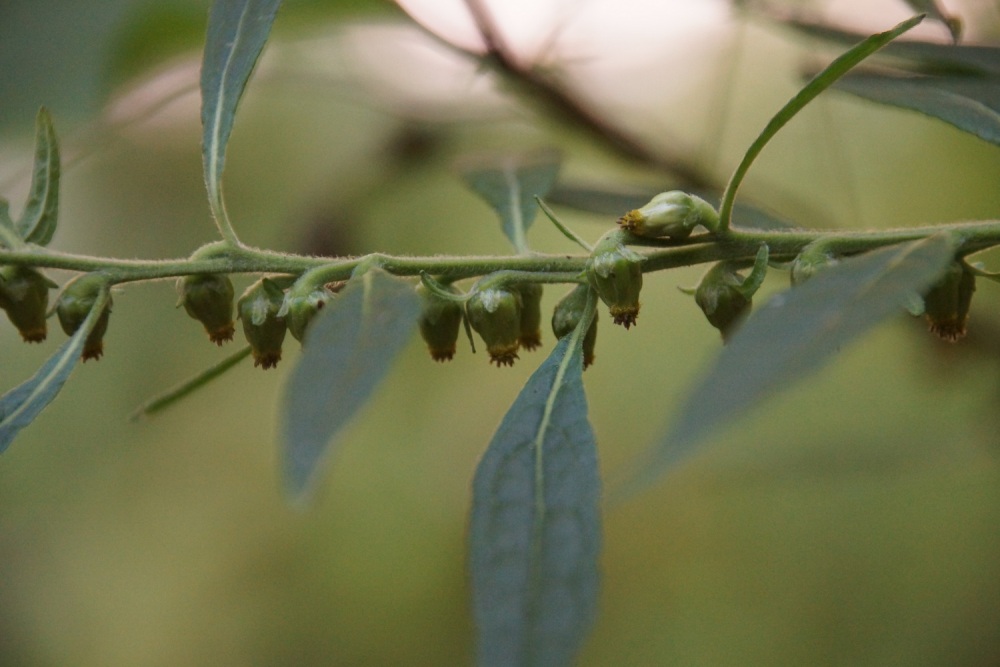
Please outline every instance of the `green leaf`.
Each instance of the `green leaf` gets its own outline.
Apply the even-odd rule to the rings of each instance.
[[[466,184],[496,210],[501,220],[504,232],[518,253],[528,252],[526,234],[538,212],[534,196],[545,197],[557,178],[560,162],[559,155],[551,151],[544,151],[531,156],[523,157],[508,156],[479,163],[467,163],[461,170],[462,177]]]
[[[1000,145],[1000,85],[995,78],[967,77],[908,77],[868,74],[856,74],[839,81],[836,88],[871,101],[916,111],[940,120],[991,143]]]
[[[416,327],[421,305],[419,297],[411,283],[391,276],[380,269],[374,268],[352,278],[344,289],[317,314],[306,334],[301,358],[291,374],[285,392],[282,411],[283,463],[287,491],[294,499],[303,500],[315,481],[320,463],[329,453],[335,437],[369,398]]]
[[[924,18],[921,14],[899,24],[891,30],[873,35],[864,40],[837,58],[811,80],[787,103],[772,118],[747,150],[742,160],[733,173],[722,196],[720,211],[720,230],[729,229],[736,193],[753,162],[770,140],[802,109],[823,91],[864,60],[897,37],[919,24]]]
[[[818,272],[809,281],[772,297],[767,303],[754,311],[728,343],[679,410],[668,434],[655,446],[634,477],[640,486],[691,453],[709,434],[732,421],[780,390],[786,389],[820,367],[832,355],[883,320],[900,311],[911,300],[913,292],[921,293],[938,278],[954,257],[954,246],[949,236],[936,235],[926,239],[867,253]]]
[[[0,196],[0,246],[11,247],[16,247],[22,244],[21,238],[17,231],[9,212],[9,202]]]
[[[248,345],[185,381],[146,401],[135,410],[130,417],[132,421],[157,413],[165,409],[206,385],[211,381],[220,376],[246,358],[250,356],[252,348]]]
[[[205,36],[205,20],[204,3],[186,0],[181,2],[148,3],[131,7],[118,22],[106,48],[107,55],[104,70],[108,83],[116,87],[181,54],[188,53],[201,47]]]
[[[27,242],[45,245],[50,242],[56,229],[58,210],[58,202],[60,171],[60,160],[58,143],[51,117],[46,108],[41,107],[36,118],[36,141],[34,167],[29,198],[17,226],[18,235]]]
[[[1000,48],[992,46],[979,46],[944,44],[932,42],[906,40],[888,44],[883,51],[885,55],[906,61],[924,71],[953,74],[1000,74]],[[862,34],[843,30],[819,23],[799,20],[792,17],[776,17],[788,26],[806,35],[831,42],[851,44],[859,41],[864,38]]]
[[[928,17],[943,24],[949,31],[954,42],[958,41],[961,35],[961,31],[962,27],[960,19],[945,12],[936,0],[906,0],[906,3],[916,12],[926,13]]]
[[[109,297],[108,291],[104,289],[96,300],[90,312],[74,335],[59,348],[55,354],[46,361],[33,377],[0,397],[0,453],[4,452],[20,431],[31,423],[38,415],[55,397],[61,389],[79,360],[87,337],[97,323]]]
[[[595,617],[599,588],[598,560],[601,540],[600,483],[594,435],[587,418],[587,405],[582,382],[582,340],[593,314],[595,300],[592,294],[589,309],[574,332],[561,340],[546,361],[535,371],[502,421],[476,471],[473,486],[473,503],[469,533],[473,603],[477,632],[477,664],[481,666],[554,666],[571,664]]]
[[[224,235],[231,228],[223,201],[221,182],[227,145],[234,121],[237,107],[251,73],[266,42],[281,0],[215,0],[210,10],[201,76],[204,170],[209,199],[213,214]]]

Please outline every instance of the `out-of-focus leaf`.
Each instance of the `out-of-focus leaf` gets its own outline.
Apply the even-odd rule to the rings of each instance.
[[[836,88],[875,102],[916,111],[944,121],[959,129],[992,143],[1000,145],[1000,80],[993,78],[967,77],[909,77],[868,74],[857,74],[845,78],[836,84]]]
[[[146,416],[152,415],[165,409],[206,385],[212,380],[220,376],[246,358],[250,356],[252,348],[248,345],[217,363],[179,384],[148,400],[136,409],[129,418],[133,421]]]
[[[917,25],[923,20],[924,16],[915,16],[897,25],[890,30],[870,36],[838,57],[813,78],[774,115],[759,135],[746,151],[740,163],[734,171],[722,195],[719,211],[720,228],[724,230],[730,226],[736,193],[753,162],[770,140],[796,115],[812,100],[860,63],[890,42]]]
[[[469,534],[474,615],[477,628],[477,664],[481,666],[553,666],[570,665],[595,616],[599,585],[598,559],[601,539],[600,484],[594,436],[587,418],[587,406],[582,381],[582,341],[591,318],[585,314],[575,331],[560,341],[545,362],[535,371],[504,418],[478,466],[473,485],[473,504]],[[590,317],[595,304],[591,296]]]
[[[651,191],[617,190],[602,187],[566,184],[560,183],[553,187],[547,198],[548,203],[557,204],[584,211],[618,217],[627,211],[635,209],[647,203],[656,193]],[[792,229],[794,225],[756,207],[738,202],[734,208],[733,223],[741,227],[765,230]],[[717,208],[719,201],[719,193],[696,189],[690,192],[702,198]]]
[[[955,16],[947,14],[936,0],[905,0],[908,5],[916,12],[926,13],[928,17],[943,24],[949,31],[952,37],[953,41],[957,43],[961,35],[962,25],[960,20]]]
[[[147,3],[137,8],[121,21],[112,40],[106,70],[109,83],[115,85],[122,83],[179,54],[195,51],[202,45],[204,39],[205,3],[200,1],[188,0],[181,2],[174,1],[161,3]]]
[[[954,244],[946,235],[936,235],[926,239],[871,252],[822,270],[803,284],[776,295],[749,316],[687,398],[665,437],[655,446],[634,477],[640,486],[692,452],[711,432],[731,422],[763,400],[805,378],[841,348],[904,307],[915,293],[923,293],[954,258]]]
[[[231,132],[237,107],[251,73],[266,42],[281,0],[216,0],[210,10],[201,76],[204,170],[209,199],[213,215],[222,228],[230,228],[222,197],[221,182],[227,145]]]
[[[526,234],[537,213],[537,206],[534,196],[545,197],[557,179],[560,163],[559,155],[552,151],[545,151],[529,156],[506,156],[495,159],[464,164],[461,169],[461,175],[466,184],[496,210],[501,220],[504,232],[518,253],[522,253],[528,250]]]
[[[79,360],[87,337],[93,329],[103,312],[110,293],[105,290],[98,296],[90,312],[74,335],[59,348],[55,354],[46,361],[33,377],[0,397],[0,453],[4,452],[21,430],[30,424],[47,405],[52,401],[61,389]]]
[[[367,401],[411,335],[416,326],[421,304],[413,284],[373,268],[349,281],[346,287],[317,314],[306,333],[301,359],[291,373],[282,402],[283,466],[287,491],[294,499],[303,500],[317,475],[319,465],[329,452],[337,434]]]
[[[58,143],[51,117],[46,108],[41,107],[36,118],[36,139],[34,165],[30,193],[22,215],[17,224],[18,234],[27,242],[45,245],[51,241],[57,225],[60,170],[60,159]]]
[[[987,74],[996,75],[1000,74],[1000,48],[990,46],[945,44],[932,42],[900,40],[886,46],[883,53],[888,56],[902,60],[916,66],[923,71],[952,74]],[[773,16],[784,24],[808,36],[843,44],[856,43],[866,36],[859,33],[844,30],[824,24],[807,21],[788,16]]]
[[[2,236],[0,236],[0,245],[3,245],[3,239],[7,237],[13,237],[13,241],[20,237],[17,232],[16,227],[9,213],[9,203],[5,198],[0,198],[0,227],[2,227]]]

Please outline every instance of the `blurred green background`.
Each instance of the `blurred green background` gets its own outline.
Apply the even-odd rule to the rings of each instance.
[[[348,431],[313,507],[300,513],[287,506],[278,485],[275,410],[284,376],[299,355],[291,341],[276,373],[241,366],[166,414],[135,424],[126,419],[137,403],[222,357],[196,324],[175,309],[172,283],[151,283],[118,292],[103,360],[81,366],[56,402],[0,458],[0,665],[468,665],[473,647],[463,555],[471,473],[495,426],[551,343],[511,369],[498,370],[463,348],[452,364],[435,365],[415,339],[396,369]],[[628,504],[607,507],[601,616],[579,660],[585,665],[994,665],[1000,663],[1000,288],[980,281],[966,341],[950,346],[932,341],[921,322],[902,315],[718,437],[698,457]],[[564,181],[663,190],[671,180],[593,145],[559,121],[500,95],[473,64],[459,64],[410,28],[401,12],[383,3],[288,0],[238,117],[226,165],[229,209],[242,236],[253,245],[310,253],[504,253],[508,249],[490,210],[460,186],[453,163],[469,153],[556,146],[565,154]],[[52,109],[66,162],[56,249],[123,257],[180,257],[215,237],[202,185],[196,76],[208,2],[7,0],[0,7],[0,192],[18,213],[27,189],[34,112],[41,103]],[[596,1],[549,10],[513,3],[505,13],[527,12],[525,49],[552,68],[561,65],[591,104],[650,144],[683,154],[723,180],[760,127],[795,89],[797,70],[832,52],[758,20],[732,19],[723,3],[690,17],[679,3],[617,2],[619,19],[587,37],[585,12],[607,3]],[[743,194],[803,226],[869,227],[995,217],[1000,209],[1000,150],[920,117],[829,94],[805,111],[764,153]],[[639,326],[629,332],[601,323],[596,363],[584,376],[606,479],[613,480],[664,428],[687,388],[719,349],[719,338],[677,286],[693,285],[702,267],[649,277]],[[4,391],[30,376],[64,336],[30,348],[6,325],[0,327],[0,386]],[[859,25],[875,32],[907,16],[905,4],[886,0],[855,14]],[[573,252],[557,232],[539,220],[530,237],[538,251]],[[613,219],[560,210],[585,238],[596,239]],[[955,6],[986,38],[991,25],[972,3]],[[635,34],[651,24],[676,30],[660,40]],[[788,276],[774,270],[764,289],[783,289]],[[549,288],[545,303],[553,305],[563,290]]]

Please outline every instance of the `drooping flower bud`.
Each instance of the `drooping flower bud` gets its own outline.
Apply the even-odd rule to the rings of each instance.
[[[187,275],[178,279],[176,286],[179,296],[178,306],[182,305],[189,316],[202,323],[211,341],[220,346],[225,342],[233,339],[235,332],[233,316],[234,288],[229,276],[213,274]]]
[[[318,311],[322,309],[344,286],[346,282],[340,281],[317,286],[295,284],[289,290],[285,297],[278,315],[286,319],[288,330],[296,340],[302,342],[308,326]]]
[[[0,307],[6,311],[8,317],[21,334],[23,340],[27,342],[42,342],[47,336],[46,313],[48,305],[49,289],[57,285],[36,270],[28,267],[7,266],[0,269]]]
[[[433,360],[439,362],[450,361],[454,356],[463,318],[463,308],[460,302],[446,299],[434,294],[424,284],[417,285],[417,291],[422,300],[422,310],[419,320],[419,327],[421,335],[427,345]],[[446,289],[457,295],[459,291],[449,284]]]
[[[964,262],[956,261],[949,266],[940,280],[924,294],[925,314],[931,332],[946,341],[955,342],[966,336],[966,327],[973,293],[975,289],[975,275]]]
[[[287,327],[285,318],[277,316],[284,299],[284,293],[276,283],[267,278],[262,278],[247,288],[237,303],[238,316],[241,320],[245,336],[252,349],[255,367],[260,366],[265,370],[275,367],[281,358],[282,345]]]
[[[67,283],[59,297],[56,308],[56,312],[62,328],[67,335],[72,336],[78,330],[93,308],[102,290],[106,289],[105,278],[95,274],[86,274],[77,277]],[[113,303],[109,295],[103,311],[84,343],[81,357],[84,362],[90,359],[99,359],[103,354],[103,337],[106,332]]]
[[[466,304],[466,313],[470,324],[480,335],[486,344],[492,362],[499,366],[505,365],[511,366],[518,357],[519,339],[521,331],[521,297],[517,291],[490,287],[479,291],[475,291]]]
[[[552,327],[554,335],[560,339],[572,333],[578,325],[586,309],[588,295],[590,287],[586,285],[578,285],[558,302],[554,309],[552,319]],[[584,369],[588,368],[596,358],[594,353],[596,342],[598,314],[595,312],[584,338],[583,343],[583,365]]]
[[[619,219],[618,225],[636,235],[648,238],[658,238],[667,237],[677,240],[685,239],[690,235],[696,226],[701,225],[709,231],[717,231],[719,221],[718,213],[709,203],[699,197],[680,191],[669,191],[657,195],[643,207],[628,212]]]
[[[536,349],[541,345],[541,301],[543,293],[543,285],[536,283],[525,283],[517,286],[516,290],[521,298],[521,317],[519,341],[521,347],[529,351]]]
[[[641,263],[644,257],[627,248],[622,244],[618,230],[613,230],[602,237],[595,246],[587,265],[588,280],[608,307],[614,322],[628,329],[635,323],[640,308],[639,297],[642,285]]]
[[[750,274],[745,278],[738,272],[739,264],[725,261],[717,263],[705,274],[694,292],[696,302],[712,325],[720,331],[724,342],[728,340],[749,313],[752,305],[752,298],[763,282],[768,269],[769,250],[767,245],[762,245],[758,250]]]
[[[728,339],[749,312],[752,304],[752,297],[744,293],[743,287],[744,279],[731,265],[725,262],[720,262],[713,266],[704,276],[695,291],[695,300],[712,326],[719,330],[724,341]]]
[[[829,245],[824,238],[806,245],[792,263],[790,271],[791,284],[795,286],[801,284],[823,269],[835,266],[839,262],[829,249]]]

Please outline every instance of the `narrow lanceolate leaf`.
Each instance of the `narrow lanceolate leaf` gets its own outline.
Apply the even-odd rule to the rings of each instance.
[[[996,78],[986,78],[975,76],[924,77],[860,74],[847,77],[839,82],[836,88],[875,102],[915,111],[941,120],[991,143],[1000,145],[1000,87]]]
[[[900,23],[891,30],[870,36],[841,55],[812,79],[775,114],[750,146],[728,182],[721,200],[720,211],[720,227],[726,230],[730,225],[736,193],[752,164],[769,141],[800,111],[822,92],[863,61],[901,35],[919,24],[924,19],[923,15],[919,15]]]
[[[504,232],[518,253],[527,252],[526,234],[538,211],[534,196],[544,197],[555,182],[559,169],[559,158],[557,154],[548,151],[529,157],[508,156],[482,163],[466,165],[462,170],[462,176],[468,186],[496,210],[501,220]]]
[[[582,339],[591,318],[585,316],[583,325],[560,341],[548,359],[535,371],[502,421],[478,467],[473,484],[473,503],[469,535],[473,604],[477,635],[477,665],[493,667],[561,666],[571,664],[595,617],[599,586],[598,559],[601,539],[600,486],[595,439],[587,417],[587,406],[582,381]]]
[[[644,460],[636,477],[642,484],[686,456],[712,432],[729,423],[763,400],[805,378],[843,347],[891,315],[901,312],[914,293],[921,293],[932,284],[954,258],[954,248],[949,236],[938,235],[925,239],[868,253],[820,271],[805,283],[778,294],[749,316],[681,407],[666,437],[653,448],[649,462]]]
[[[238,351],[192,377],[154,397],[149,399],[133,411],[130,420],[135,420],[161,412],[182,399],[204,387],[213,380],[222,375],[251,355],[252,347],[248,345]]]
[[[108,299],[108,293],[104,291],[95,302],[91,311],[75,334],[59,348],[55,354],[46,361],[33,377],[0,397],[0,453],[6,450],[18,433],[32,422],[38,415],[56,396],[70,375],[80,357],[87,337],[97,323]]]
[[[21,217],[17,223],[17,231],[21,238],[28,242],[44,246],[50,242],[56,229],[58,210],[58,202],[60,171],[60,157],[57,139],[50,115],[46,108],[41,107],[36,118],[36,140],[34,166],[29,197]]]
[[[251,73],[266,42],[281,0],[215,0],[210,10],[201,76],[204,172],[212,212],[220,226],[228,227],[222,196],[221,182],[227,144],[231,133],[237,107]]]
[[[980,74],[987,75],[1000,73],[1000,49],[994,46],[960,45],[920,41],[900,40],[886,46],[884,52],[886,56],[907,61],[907,67],[942,74],[964,74],[971,75]],[[864,38],[863,34],[837,29],[825,24],[799,20],[789,15],[783,16],[773,16],[788,26],[806,35],[832,42],[849,44],[857,42]]]
[[[306,334],[301,359],[291,374],[285,392],[282,409],[283,465],[287,490],[294,499],[302,500],[316,478],[319,465],[328,455],[336,435],[367,401],[416,327],[421,305],[412,283],[392,276],[379,269],[372,269],[349,280],[348,285],[317,314]]]

